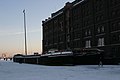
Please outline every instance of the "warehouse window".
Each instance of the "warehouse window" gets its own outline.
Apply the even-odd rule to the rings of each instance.
[[[101,26],[101,32],[104,32],[104,26]]]
[[[100,33],[100,27],[97,28],[98,33]]]
[[[91,34],[91,30],[89,29],[90,30],[86,30],[85,33],[86,36],[90,36]]]
[[[60,22],[60,30],[63,31],[63,22]]]
[[[112,17],[114,17],[116,15],[116,11],[112,11],[111,15],[112,13]]]
[[[85,48],[91,48],[91,41],[90,40],[86,40],[85,44]]]
[[[120,42],[120,35],[118,35],[118,39]]]
[[[99,38],[98,41],[98,46],[104,46],[104,38]]]
[[[86,29],[85,34],[87,37],[87,31]]]
[[[88,35],[91,35],[91,30],[89,28],[88,33]]]

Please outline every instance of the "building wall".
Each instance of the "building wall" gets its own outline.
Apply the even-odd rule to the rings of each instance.
[[[120,0],[75,0],[74,2],[70,3],[66,3],[64,7],[60,10],[52,14],[51,18],[44,21],[43,22],[43,52],[48,51],[48,50],[53,48],[61,50],[69,49],[82,48],[96,48],[103,49],[105,52],[105,56],[108,57],[120,57]]]

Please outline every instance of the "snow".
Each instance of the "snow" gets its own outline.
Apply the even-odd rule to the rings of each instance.
[[[23,64],[15,63],[11,61],[6,61],[0,60],[0,80],[120,80],[120,65],[105,65],[102,67],[97,66],[99,65],[85,65],[69,66],[51,66],[37,65],[27,64]]]

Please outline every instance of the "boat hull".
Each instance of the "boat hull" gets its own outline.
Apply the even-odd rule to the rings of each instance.
[[[23,63],[35,64],[46,65],[94,65],[99,64],[99,54],[94,54],[92,55],[57,55],[53,56],[55,55],[49,56],[34,56],[34,55],[27,57],[29,56],[25,56],[17,57],[19,56],[14,56],[13,59],[14,62]]]

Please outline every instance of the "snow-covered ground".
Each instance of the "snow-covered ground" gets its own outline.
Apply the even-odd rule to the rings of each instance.
[[[47,66],[39,65],[23,64],[15,63],[11,61],[6,61],[0,60],[0,80],[120,80],[120,65],[105,65],[102,67],[98,67],[98,65],[86,65],[70,66]]]

